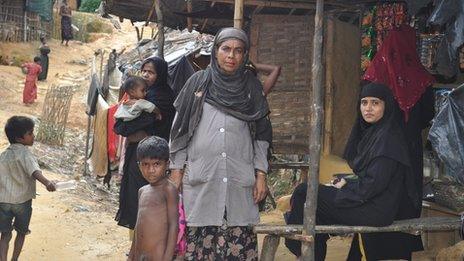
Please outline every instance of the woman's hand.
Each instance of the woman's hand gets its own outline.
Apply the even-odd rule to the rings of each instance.
[[[172,169],[171,172],[169,179],[174,183],[179,191],[181,191],[182,186],[183,170],[179,169]]]
[[[253,192],[253,196],[255,204],[256,204],[265,198],[267,194],[266,178],[266,174],[265,173],[261,171],[257,171],[256,179]]]
[[[345,185],[346,185],[347,182],[346,181],[344,178],[341,178],[340,181],[339,181],[333,185],[335,187],[339,189],[340,189]]]

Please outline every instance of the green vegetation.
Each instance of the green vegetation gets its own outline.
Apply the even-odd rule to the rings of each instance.
[[[98,9],[99,6],[101,2],[101,0],[83,0],[79,9],[79,11],[84,12],[94,13],[96,9]]]

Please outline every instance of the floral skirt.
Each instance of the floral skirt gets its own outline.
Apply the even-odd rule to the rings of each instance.
[[[257,243],[257,236],[253,232],[252,227],[242,226],[227,227],[225,226],[206,226],[204,227],[187,227],[187,251],[185,255],[185,260],[242,260],[253,261],[258,260]]]

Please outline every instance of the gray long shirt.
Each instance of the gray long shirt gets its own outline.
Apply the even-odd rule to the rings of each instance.
[[[171,169],[181,169],[185,166],[183,181],[183,195],[187,226],[223,226],[223,217],[227,208],[227,226],[243,226],[254,225],[259,222],[258,206],[253,201],[253,189],[255,181],[255,168],[267,172],[268,168],[267,156],[268,142],[264,141],[253,141],[247,123],[232,116],[226,114],[205,102],[201,119],[189,144],[186,149],[171,154]]]

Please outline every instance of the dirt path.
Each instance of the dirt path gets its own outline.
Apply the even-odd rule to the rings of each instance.
[[[46,191],[43,186],[38,185],[38,194],[33,203],[33,215],[30,228],[32,233],[28,236],[21,256],[23,260],[125,260],[125,254],[130,246],[127,229],[117,226],[114,221],[115,205],[110,202],[101,202],[105,199],[104,195],[92,195],[89,191],[86,183],[80,182],[76,191],[62,191],[51,193]],[[45,172],[48,177],[57,180],[67,180],[63,175]]]

